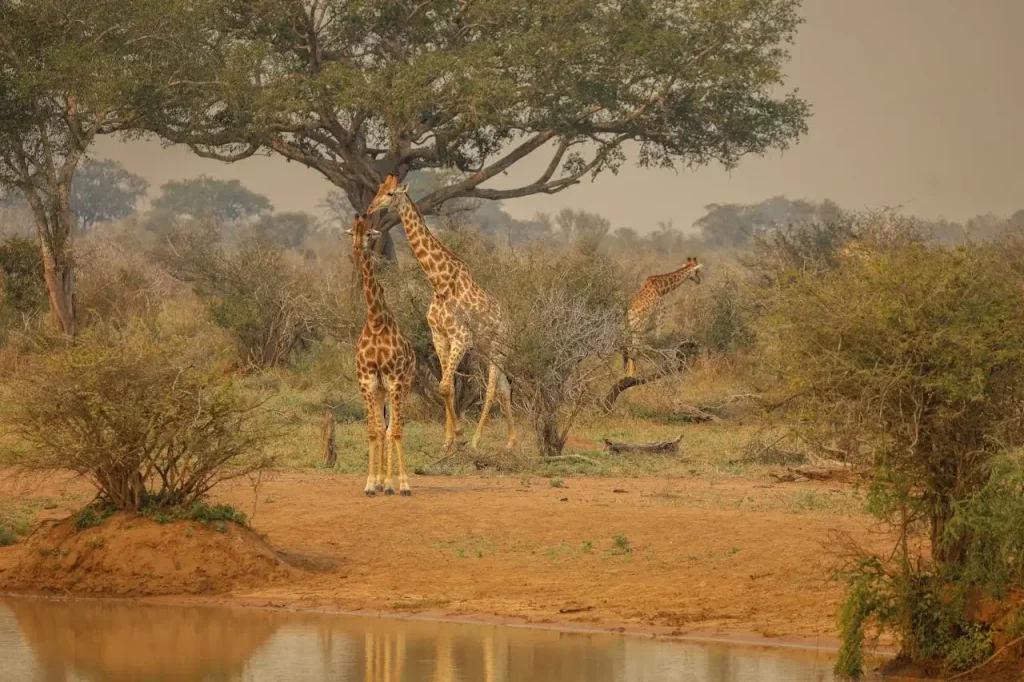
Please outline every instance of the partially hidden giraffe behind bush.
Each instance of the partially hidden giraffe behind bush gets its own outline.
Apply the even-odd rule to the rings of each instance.
[[[702,266],[695,257],[688,257],[684,266],[672,272],[647,277],[631,301],[628,310],[628,347],[624,354],[624,361],[626,377],[636,377],[635,351],[640,345],[642,334],[658,310],[663,298],[687,281],[692,279],[696,284],[700,283],[700,270]]]
[[[428,229],[422,215],[408,193],[408,185],[398,183],[396,175],[388,175],[381,184],[367,211],[370,216],[386,208],[393,208],[398,213],[411,248],[433,288],[433,296],[426,316],[442,372],[438,389],[444,401],[446,417],[444,444],[445,451],[451,448],[459,432],[458,421],[454,405],[454,374],[466,352],[473,348],[488,361],[488,381],[479,421],[471,443],[473,448],[477,447],[487,421],[496,394],[507,423],[508,447],[513,448],[517,439],[511,407],[511,388],[502,367],[507,347],[509,328],[506,314],[499,302],[475,283],[466,264],[439,241]]]
[[[402,441],[402,410],[413,384],[415,369],[415,355],[412,345],[402,333],[388,306],[382,289],[374,274],[372,257],[367,248],[367,237],[380,234],[372,230],[365,215],[356,215],[348,232],[353,238],[353,260],[361,269],[367,311],[363,328],[356,345],[356,375],[367,412],[369,451],[368,475],[364,491],[367,496],[373,496],[378,490],[390,495],[394,494],[392,474],[392,457],[397,455],[399,476],[400,494],[404,496],[412,495],[405,469]],[[383,421],[383,410],[386,403],[388,410],[388,424],[385,432]],[[382,483],[381,477],[386,451],[386,472]]]

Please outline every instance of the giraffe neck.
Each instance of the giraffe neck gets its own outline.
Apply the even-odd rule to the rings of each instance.
[[[648,281],[652,284],[656,293],[659,298],[663,297],[677,288],[689,277],[692,266],[687,265],[675,271],[660,275],[656,275],[649,277]]]
[[[466,268],[461,260],[446,247],[430,232],[422,215],[415,203],[407,194],[401,194],[396,205],[410,246],[432,286],[435,290],[446,286],[453,280],[456,273]]]
[[[367,311],[365,325],[375,332],[380,332],[392,319],[390,311],[387,306],[383,291],[375,276],[371,257],[359,244],[354,249],[354,255],[360,264],[362,275],[364,293]]]

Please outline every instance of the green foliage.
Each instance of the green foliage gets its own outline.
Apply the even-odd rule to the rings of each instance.
[[[37,241],[15,237],[0,242],[0,317],[4,314],[31,314],[46,308],[46,292],[39,246]]]
[[[262,215],[252,226],[252,230],[257,239],[274,246],[287,249],[296,249],[304,245],[309,237],[319,230],[315,216],[302,212],[286,212]]]
[[[875,557],[865,557],[843,574],[848,584],[847,596],[840,617],[842,643],[834,670],[838,676],[858,678],[863,674],[863,647],[869,623],[873,623],[878,629],[895,631],[899,635],[901,647],[900,656],[905,660],[933,665],[946,672],[965,670],[981,662],[993,652],[993,643],[990,625],[968,619],[968,591],[961,585],[951,584],[942,572],[922,570],[922,566],[901,562],[888,564]]]
[[[15,455],[17,463],[26,470],[69,469],[93,482],[103,500],[121,510],[137,510],[146,502],[165,506],[186,505],[204,496],[215,483],[254,472],[270,464],[262,452],[270,433],[265,421],[255,418],[255,404],[213,368],[204,367],[192,346],[195,338],[137,320],[120,327],[96,327],[88,329],[75,342],[27,360],[6,386],[20,400],[5,407],[3,425],[26,450]]]
[[[696,306],[696,328],[694,339],[699,348],[718,353],[728,353],[748,348],[755,343],[754,323],[757,313],[757,302],[748,284],[733,275],[724,274],[713,282],[706,284],[707,291],[701,291]]]
[[[844,259],[840,267],[823,273],[801,272],[772,290],[770,314],[761,321],[759,332],[781,380],[792,390],[804,393],[811,427],[823,425],[828,436],[860,443],[876,467],[875,511],[894,522],[900,514],[929,523],[934,551],[939,561],[963,559],[963,547],[943,542],[942,529],[956,501],[966,499],[984,483],[989,459],[1006,445],[1020,442],[1019,404],[1024,395],[1024,305],[1021,288],[993,247],[970,245],[954,249],[897,243]]]
[[[17,543],[18,537],[14,531],[3,524],[0,524],[0,547],[10,546]]]
[[[75,516],[74,524],[76,529],[82,530],[100,525],[105,520],[118,510],[114,505],[107,503],[98,503],[86,507],[80,510]]]
[[[1024,489],[1024,462],[1019,452],[997,458],[991,464],[987,481],[976,494],[954,503],[952,516],[943,529],[943,544],[962,548],[963,559],[955,568],[957,581],[980,587],[994,598],[1004,598],[1010,587],[1024,586],[1024,498],[1019,492]]]
[[[142,507],[141,514],[161,524],[165,524],[177,521],[195,521],[205,525],[213,523],[219,525],[223,522],[231,522],[240,525],[246,525],[246,515],[230,505],[211,505],[202,500],[197,499],[186,505],[168,508],[160,505],[157,501]]]
[[[588,0],[432,0],[414,5],[363,0],[329,0],[316,6],[270,0],[258,3],[191,3],[193,13],[210,12],[197,22],[208,30],[210,39],[192,44],[193,59],[178,107],[155,108],[139,121],[170,140],[193,143],[207,153],[235,159],[256,153],[263,144],[322,173],[343,190],[353,206],[365,206],[376,187],[382,149],[400,150],[389,159],[402,174],[410,168],[451,168],[466,174],[459,183],[429,193],[422,208],[431,213],[447,200],[461,198],[503,199],[563,189],[582,177],[617,168],[625,159],[620,146],[628,139],[639,143],[638,163],[645,166],[703,165],[716,160],[731,168],[743,156],[785,147],[806,131],[807,104],[793,94],[779,94],[790,43],[800,22],[797,0],[765,0],[754,3],[722,3],[715,0],[594,3]],[[551,172],[536,183],[500,190],[477,187],[547,141],[553,139]]]
[[[862,644],[868,622],[899,637],[902,657],[915,662],[934,662],[948,671],[969,667],[991,653],[990,625],[971,620],[968,597],[980,586],[996,595],[1021,582],[1022,541],[1019,463],[1009,464],[999,456],[1022,441],[1020,404],[1024,396],[1024,296],[1003,246],[968,244],[952,249],[925,243],[920,226],[890,212],[781,236],[772,243],[775,258],[765,269],[767,314],[757,322],[758,339],[782,385],[795,394],[805,439],[873,467],[873,478],[868,496],[869,511],[893,525],[902,539],[891,562],[865,555],[846,575],[849,588],[841,619],[844,640],[836,673],[854,676],[863,673]],[[923,529],[931,549],[920,553],[909,540]]]
[[[268,198],[247,189],[237,179],[227,180],[219,180],[204,175],[180,181],[171,181],[161,186],[161,194],[152,201],[152,209],[155,213],[170,215],[180,218],[203,219],[218,221],[232,221],[243,220],[268,213],[272,210],[273,206]]]
[[[132,214],[139,200],[147,194],[148,183],[145,179],[129,172],[118,162],[110,160],[99,161],[92,159],[86,159],[76,173],[71,188],[71,206],[78,221],[86,230],[92,225],[98,222],[114,221]]]
[[[820,204],[799,200],[790,200],[780,195],[753,205],[725,204],[712,204],[705,207],[706,213],[693,224],[699,229],[704,242],[711,246],[745,247],[766,240],[775,240],[777,232],[791,230],[794,225],[805,225],[819,222],[827,223],[840,217],[840,208],[828,199]]]
[[[633,548],[628,538],[621,534],[612,535],[612,539],[618,552],[624,554],[629,554],[633,552]]]

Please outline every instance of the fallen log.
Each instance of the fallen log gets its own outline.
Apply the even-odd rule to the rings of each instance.
[[[673,453],[677,453],[682,434],[675,439],[670,441],[662,441],[643,443],[614,442],[608,439],[603,439],[607,450],[612,453],[635,452],[641,452],[665,454]]]

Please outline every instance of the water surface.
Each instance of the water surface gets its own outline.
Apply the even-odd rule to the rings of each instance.
[[[232,608],[147,606],[124,602],[81,600],[72,602],[25,598],[0,598],[0,680],[35,682],[139,682],[172,680],[186,682],[604,682],[823,682],[832,680],[831,657],[821,653],[776,649],[673,642],[606,634],[577,633],[513,627]]]

